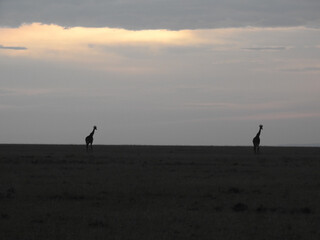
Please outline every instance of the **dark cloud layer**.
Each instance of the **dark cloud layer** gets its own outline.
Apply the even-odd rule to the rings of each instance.
[[[246,0],[242,1],[234,0],[132,0],[109,0],[105,1],[101,0],[90,1],[80,0],[59,0],[55,1],[45,0],[32,0],[28,1],[16,0],[2,0],[0,3],[0,23],[4,26],[18,26],[25,22],[29,23],[34,22],[53,23],[68,27],[75,26],[100,27],[118,27],[130,29],[152,29],[156,28],[179,29],[213,28],[228,27],[257,26],[286,26],[309,25],[318,26],[320,19],[319,11],[320,9],[320,1],[316,0],[272,0],[268,1],[258,0]]]
[[[27,50],[27,48],[25,47],[11,46],[6,46],[0,45],[0,49],[4,49],[15,50]]]

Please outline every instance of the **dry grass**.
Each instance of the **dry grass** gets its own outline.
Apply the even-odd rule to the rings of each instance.
[[[267,147],[262,149],[262,154],[254,156],[250,147],[179,147],[123,146],[95,146],[95,153],[86,153],[84,146],[16,145],[0,145],[0,239],[44,240],[59,239],[202,239],[320,239],[320,148],[279,148]]]

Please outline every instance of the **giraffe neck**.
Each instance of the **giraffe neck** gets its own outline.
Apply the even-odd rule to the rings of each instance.
[[[261,133],[261,129],[260,127],[259,131],[256,136],[259,137]]]
[[[93,129],[93,130],[90,134],[90,136],[93,136],[95,131],[95,129]]]

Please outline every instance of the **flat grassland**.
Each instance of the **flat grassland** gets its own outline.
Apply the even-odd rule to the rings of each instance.
[[[320,148],[301,148],[263,147],[261,155],[254,155],[251,147],[177,146],[94,146],[94,152],[87,153],[84,146],[74,145],[0,145],[0,239],[9,240],[120,239],[185,239],[251,239],[255,240],[266,239],[320,239]]]

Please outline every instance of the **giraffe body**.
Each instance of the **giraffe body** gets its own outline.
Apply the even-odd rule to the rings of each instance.
[[[259,128],[259,130],[255,137],[254,136],[253,141],[254,153],[257,154],[258,154],[260,150],[260,138],[261,130],[263,129],[263,125],[260,125]]]
[[[90,134],[91,135],[88,135],[85,139],[86,145],[86,149],[88,152],[89,146],[90,145],[91,152],[93,150],[92,146],[93,142],[93,136],[96,129],[97,131],[97,127],[95,126],[94,125],[93,130]]]

